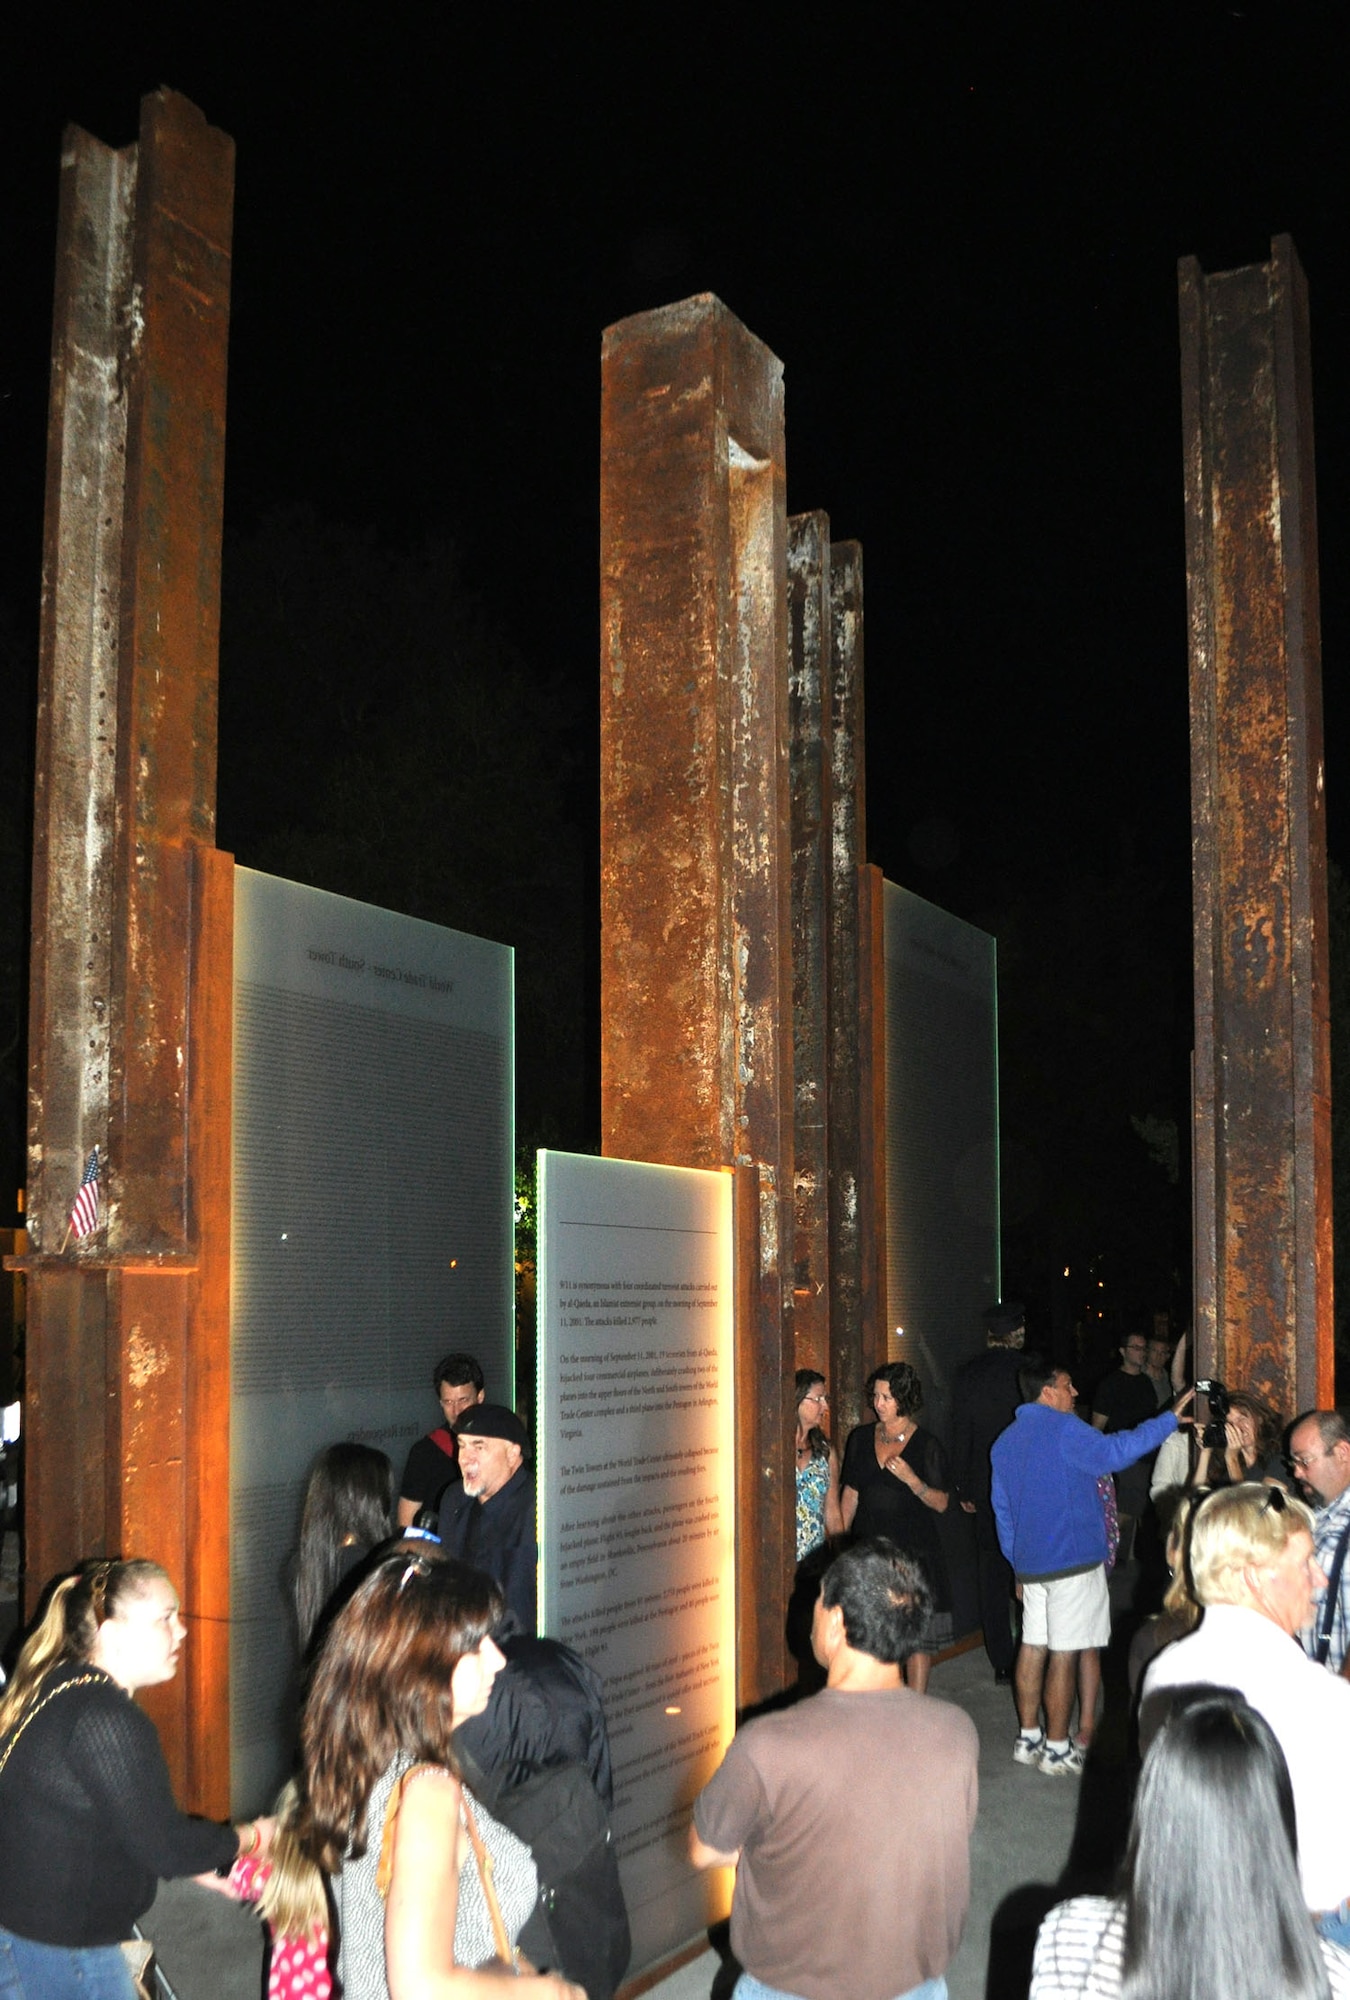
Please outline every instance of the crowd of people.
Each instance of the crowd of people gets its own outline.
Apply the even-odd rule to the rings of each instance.
[[[8,2000],[116,2000],[150,1992],[150,1946],[137,1929],[161,1882],[184,1878],[256,1905],[270,1939],[264,1978],[269,2000],[452,2000],[523,1979],[542,2000],[610,2000],[628,1963],[630,1935],[608,1822],[614,1787],[600,1680],[574,1651],[534,1633],[535,1520],[525,1430],[515,1412],[484,1400],[482,1372],[473,1356],[447,1355],[433,1372],[445,1422],[413,1447],[399,1487],[387,1456],[357,1441],[337,1442],[318,1453],[307,1479],[291,1581],[302,1703],[295,1772],[271,1813],[240,1825],[213,1824],[178,1810],[155,1726],[133,1700],[138,1690],[173,1679],[185,1633],[176,1589],[158,1564],[140,1559],[90,1561],[53,1583],[0,1696],[0,1993]]]
[[[743,1728],[695,1812],[690,1851],[701,1864],[738,1859],[732,1943],[751,1976],[737,2000],[819,2000],[844,1991],[889,2000],[937,2000],[961,1928],[940,1934],[966,1893],[951,1838],[974,1817],[965,1764],[950,1745],[937,1767],[924,1754],[938,1727],[933,1717],[925,1653],[948,1582],[932,1524],[953,1503],[970,1518],[983,1637],[997,1684],[1011,1684],[1018,1718],[1011,1757],[1039,1777],[1078,1778],[1090,1751],[1112,1618],[1108,1575],[1115,1560],[1166,1569],[1163,1602],[1136,1632],[1128,1666],[1143,1767],[1117,1894],[1064,1901],[1042,1926],[1030,1986],[1031,1999],[1270,2000],[1350,1992],[1350,1834],[1343,1830],[1337,1775],[1350,1748],[1350,1431],[1335,1411],[1310,1411],[1290,1424],[1255,1391],[1189,1383],[1184,1352],[1161,1338],[1131,1333],[1090,1399],[1081,1400],[1069,1370],[1026,1350],[1022,1309],[1000,1304],[986,1315],[986,1349],[961,1368],[954,1383],[951,1460],[917,1423],[921,1385],[903,1364],[876,1372],[867,1387],[877,1420],[848,1436],[837,1476],[842,1524],[862,1533],[848,1559],[875,1558],[871,1587],[903,1609],[905,1631],[852,1616],[848,1594],[834,1601],[827,1567],[812,1641],[827,1670],[825,1697],[867,1690],[873,1705],[816,1714],[812,1733],[779,1716]],[[875,1812],[867,1820],[868,1867],[857,1867],[859,1801],[874,1797],[877,1766],[903,1774],[908,1852],[889,1880],[920,1884],[923,1915],[908,1897],[882,1915],[869,1905]],[[838,1461],[817,1420],[826,1398],[823,1377],[798,1376],[798,1553],[819,1564]],[[833,1924],[810,1926],[812,1855],[847,1851],[853,1825],[855,1868],[818,1872]],[[860,1926],[888,1940],[883,1965],[863,1969],[854,1945]],[[819,1622],[837,1600],[845,1638],[835,1651]]]
[[[953,1636],[943,1516],[971,1517],[986,1648],[1018,1711],[1012,1759],[1042,1777],[1078,1777],[1091,1743],[1111,1622],[1109,1563],[1138,1553],[1156,1521],[1169,1576],[1161,1610],[1141,1625],[1129,1657],[1142,1769],[1117,1892],[1060,1902],[1040,1929],[1031,2000],[1317,2000],[1350,1994],[1350,1840],[1336,1778],[1350,1744],[1350,1431],[1334,1411],[1309,1411],[1287,1427],[1257,1394],[1209,1385],[1202,1422],[1180,1358],[1134,1334],[1082,1413],[1070,1371],[1026,1350],[1023,1315],[1003,1305],[987,1314],[987,1347],[957,1377],[951,1456],[922,1422],[923,1384],[908,1363],[878,1367],[865,1387],[872,1416],[835,1449],[825,1376],[808,1368],[796,1376],[796,1544],[818,1693],[743,1724],[693,1807],[688,1849],[695,1868],[735,1867],[731,1946],[741,1969],[735,2000],[941,2000],[969,1907],[980,1741],[966,1713],[929,1692],[934,1657]],[[608,1821],[614,1788],[600,1677],[570,1648],[535,1634],[535,1503],[524,1424],[487,1397],[478,1362],[457,1353],[433,1371],[443,1422],[413,1447],[399,1482],[385,1454],[348,1440],[319,1452],[308,1478],[291,1578],[302,1699],[295,1770],[272,1811],[242,1824],[213,1824],[178,1810],[155,1729],[133,1697],[174,1677],[185,1630],[173,1582],[154,1561],[97,1559],[54,1582],[0,1695],[0,1995],[26,2000],[134,2000],[150,1948],[137,1929],[160,1881],[186,1877],[255,1905],[268,1931],[268,2000],[451,2000],[522,1978],[545,2000],[611,2000],[627,1965],[630,1935]]]

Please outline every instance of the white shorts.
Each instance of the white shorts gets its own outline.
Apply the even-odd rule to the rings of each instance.
[[[1105,1566],[1100,1564],[1092,1570],[1042,1582],[1024,1582],[1022,1586],[1022,1642],[1028,1645],[1065,1653],[1108,1646],[1110,1639],[1110,1608]]]

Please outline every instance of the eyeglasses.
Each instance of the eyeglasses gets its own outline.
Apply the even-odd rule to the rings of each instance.
[[[1303,1470],[1320,1459],[1329,1457],[1332,1455],[1324,1450],[1312,1453],[1290,1453],[1290,1462],[1294,1468]]]
[[[806,1395],[801,1400],[806,1403],[825,1404],[829,1402],[828,1394],[821,1392]]]

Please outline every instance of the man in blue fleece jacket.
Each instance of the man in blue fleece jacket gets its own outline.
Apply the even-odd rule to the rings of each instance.
[[[1015,1572],[1023,1607],[1022,1637],[1014,1679],[1020,1729],[1013,1758],[1048,1775],[1078,1775],[1083,1753],[1068,1738],[1079,1651],[1109,1644],[1110,1616],[1105,1568],[1107,1527],[1097,1481],[1154,1450],[1175,1428],[1189,1397],[1130,1430],[1104,1435],[1074,1416],[1076,1392],[1067,1370],[1035,1360],[1019,1371],[1022,1405],[992,1448],[992,1500],[1002,1551]]]

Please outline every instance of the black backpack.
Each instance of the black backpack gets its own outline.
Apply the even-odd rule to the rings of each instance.
[[[630,1929],[608,1814],[585,1767],[570,1761],[549,1767],[507,1790],[485,1800],[494,1816],[531,1847],[539,1879],[539,1899],[518,1940],[520,1948],[539,1969],[555,1969],[584,1988],[589,2000],[612,2000],[627,1968],[631,1951]],[[478,1796],[471,1771],[464,1774]]]

